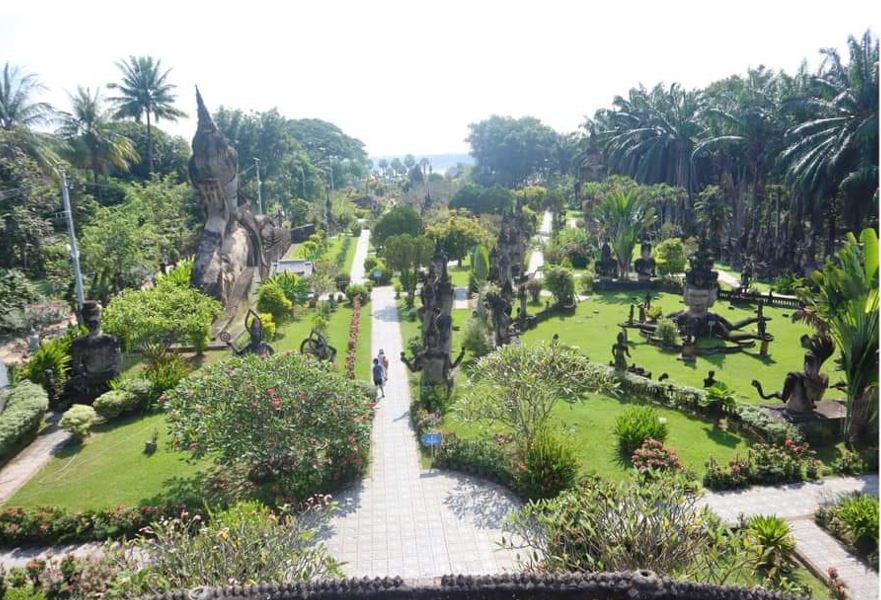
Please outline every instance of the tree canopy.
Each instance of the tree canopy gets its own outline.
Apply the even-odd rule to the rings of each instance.
[[[500,185],[512,188],[528,182],[544,180],[554,168],[559,135],[552,129],[533,117],[525,117],[517,119],[495,115],[486,120],[469,125],[470,133],[467,140],[471,146],[471,154],[476,161],[473,176],[477,182],[486,185]]]

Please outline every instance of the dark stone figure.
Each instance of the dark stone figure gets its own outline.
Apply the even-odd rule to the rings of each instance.
[[[336,348],[330,345],[324,335],[316,329],[312,329],[308,337],[301,342],[300,349],[300,354],[310,354],[322,361],[334,362],[337,352]]]
[[[496,292],[488,292],[485,298],[486,305],[490,312],[493,326],[495,343],[496,347],[506,345],[511,342],[515,334],[512,327],[512,321],[510,316],[512,308],[511,303],[505,298],[503,294]]]
[[[647,292],[644,299],[644,305],[646,310],[648,311],[651,307],[651,296],[650,292]]]
[[[753,272],[753,267],[751,262],[747,262],[742,270],[741,275],[739,291],[744,292],[748,291],[752,280]]]
[[[634,261],[633,265],[640,281],[647,281],[656,274],[656,264],[655,260],[652,256],[652,245],[646,241],[641,244],[641,257]]]
[[[604,242],[601,248],[601,254],[600,259],[596,261],[595,268],[597,275],[602,279],[610,279],[618,277],[618,266],[617,261],[613,258],[611,248],[607,242]]]
[[[646,309],[644,304],[640,304],[639,306],[639,310],[638,317],[639,323],[644,323],[646,320]]]
[[[91,404],[94,399],[110,389],[109,382],[120,374],[122,361],[121,348],[117,338],[101,332],[101,305],[95,301],[85,301],[82,308],[82,317],[89,333],[74,340],[70,350],[70,376],[64,387],[63,396],[65,403]]]
[[[696,338],[691,327],[686,326],[683,330],[681,335],[682,339],[682,344],[679,357],[683,362],[690,363],[694,362],[696,359]]]
[[[789,372],[786,376],[782,391],[765,394],[759,381],[753,379],[752,384],[763,399],[776,398],[785,403],[785,411],[790,414],[801,415],[811,412],[822,398],[829,384],[828,376],[820,373],[821,366],[834,352],[834,342],[827,336],[816,335],[812,336],[804,335],[802,339],[802,344],[807,350],[804,355],[804,363],[803,372]]]
[[[710,388],[717,383],[714,376],[716,371],[709,369],[707,377],[703,381],[703,386],[706,388]]]
[[[626,371],[628,368],[627,359],[630,355],[625,336],[622,332],[619,332],[617,336],[616,343],[612,345],[613,362],[610,364],[618,371]]]
[[[634,320],[634,312],[635,306],[631,302],[629,310],[628,321],[627,319],[628,324],[633,324]]]
[[[263,341],[264,334],[262,321],[257,313],[250,309],[245,317],[245,329],[248,331],[250,339],[248,344],[240,350],[237,350],[232,343],[230,334],[226,331],[220,333],[220,339],[228,345],[236,355],[256,354],[262,358],[266,358],[274,353],[274,349],[267,343]]]

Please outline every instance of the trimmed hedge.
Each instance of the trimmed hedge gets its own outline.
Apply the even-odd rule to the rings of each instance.
[[[111,420],[123,414],[131,411],[135,409],[139,406],[139,399],[133,394],[121,389],[114,389],[103,394],[94,401],[93,406],[98,415],[107,420]]]
[[[7,394],[5,408],[0,415],[0,463],[4,462],[13,456],[18,449],[35,435],[49,406],[49,402],[47,394],[41,386],[25,380],[6,392],[0,392]]]

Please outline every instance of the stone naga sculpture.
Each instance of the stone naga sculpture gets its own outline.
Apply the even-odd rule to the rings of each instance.
[[[769,394],[764,394],[761,383],[757,380],[753,380],[752,384],[763,399],[778,399],[785,403],[785,412],[796,415],[810,413],[821,400],[829,384],[828,376],[820,373],[821,366],[834,352],[834,342],[827,336],[818,335],[810,336],[804,335],[801,339],[802,346],[808,349],[804,355],[804,367],[803,372],[788,372],[785,379],[782,392],[776,392]]]
[[[251,267],[257,268],[263,277],[268,275],[269,265],[264,252],[263,233],[264,226],[251,213],[247,203],[240,204],[238,192],[238,154],[214,123],[197,88],[198,126],[192,143],[193,153],[189,163],[189,178],[199,194],[206,221],[197,248],[192,271],[191,283],[219,301],[226,307],[237,304],[242,298],[233,296],[240,278],[253,276]],[[242,296],[247,292],[250,280],[238,286]]]

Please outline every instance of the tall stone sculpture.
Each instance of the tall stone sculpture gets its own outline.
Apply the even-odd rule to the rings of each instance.
[[[681,329],[687,327],[699,338],[706,331],[711,320],[717,320],[716,316],[710,314],[709,310],[715,302],[719,294],[718,272],[713,269],[713,259],[703,240],[696,253],[689,258],[690,267],[686,272],[686,279],[683,291],[683,300],[688,309],[676,318]]]
[[[822,399],[825,392],[829,385],[829,376],[819,372],[825,361],[834,354],[835,347],[833,341],[830,337],[822,335],[803,335],[800,343],[806,350],[804,357],[804,366],[802,372],[788,372],[785,378],[782,391],[775,392],[768,394],[764,393],[761,383],[757,380],[753,380],[752,384],[756,389],[761,398],[766,399],[776,398],[783,402],[786,413],[792,416],[804,415],[812,412],[816,406]]]
[[[64,387],[63,398],[66,403],[76,403],[91,404],[94,399],[110,389],[110,381],[120,374],[122,365],[121,348],[117,338],[101,332],[101,305],[95,301],[85,301],[82,308],[82,316],[89,333],[74,340],[70,350],[70,376]]]
[[[460,363],[464,355],[464,348],[455,361],[451,360],[450,356],[452,337],[452,319],[451,314],[454,297],[454,289],[447,271],[447,257],[438,246],[427,273],[422,279],[422,286],[420,294],[422,305],[418,311],[421,320],[422,350],[412,360],[408,360],[404,352],[401,353],[401,359],[411,371],[422,373],[421,383],[422,389],[431,389],[442,386],[449,395],[452,388],[452,372]]]
[[[490,255],[491,264],[489,280],[496,284],[505,296],[507,301],[514,302],[514,290],[518,284],[522,282],[525,272],[524,262],[526,250],[528,246],[527,225],[522,213],[506,212],[502,218],[500,233],[497,242]]]
[[[189,163],[189,178],[199,194],[206,221],[197,248],[192,270],[192,284],[220,301],[226,307],[237,305],[246,294],[255,270],[263,277],[268,276],[269,266],[264,246],[264,234],[273,228],[267,217],[257,218],[252,214],[248,203],[241,200],[238,193],[238,164],[237,153],[214,123],[197,88],[198,126],[192,143],[193,153]]]

